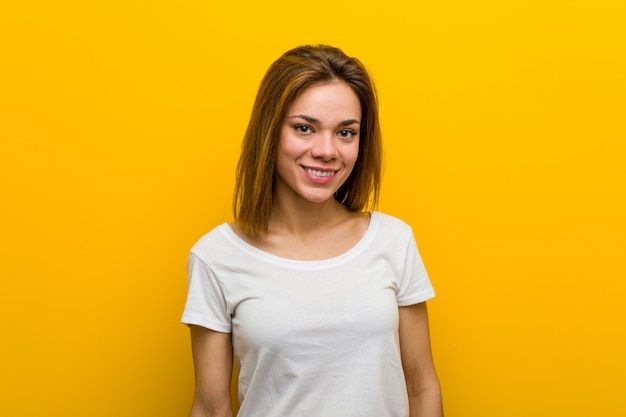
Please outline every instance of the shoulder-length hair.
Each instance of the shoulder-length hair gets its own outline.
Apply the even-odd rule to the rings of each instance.
[[[272,209],[274,184],[276,180],[276,162],[281,130],[287,111],[298,96],[311,86],[337,81],[345,82],[359,99],[362,111],[361,119],[358,157],[352,173],[334,195],[336,200],[352,211],[361,211],[374,208],[378,201],[382,163],[382,149],[377,97],[374,85],[364,66],[358,59],[348,56],[338,48],[324,45],[311,46],[301,46],[286,52],[270,66],[260,85],[253,108],[249,124],[242,143],[242,150],[236,172],[236,183],[233,201],[234,217],[242,231],[254,236],[266,234]]]

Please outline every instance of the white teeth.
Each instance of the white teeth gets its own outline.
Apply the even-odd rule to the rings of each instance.
[[[305,169],[311,174],[315,176],[322,177],[326,177],[330,176],[334,174],[334,171],[325,171],[315,170],[308,168]]]

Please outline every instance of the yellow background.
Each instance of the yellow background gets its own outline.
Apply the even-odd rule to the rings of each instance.
[[[234,167],[256,89],[266,67],[286,49],[305,43],[331,43],[362,59],[373,74],[379,90],[386,154],[381,210],[400,217],[411,224],[439,297],[430,303],[435,360],[442,383],[447,417],[584,416],[625,416],[626,288],[626,203],[626,4],[623,0],[553,1],[492,0],[272,2],[220,1],[4,1],[0,7],[0,191],[0,416],[184,416],[189,410],[193,388],[188,332],[179,322],[186,290],[185,261],[189,247],[210,228],[229,219]]]

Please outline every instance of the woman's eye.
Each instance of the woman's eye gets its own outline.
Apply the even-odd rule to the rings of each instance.
[[[338,134],[340,137],[345,139],[352,138],[357,133],[351,130],[344,129],[339,131]]]
[[[311,133],[311,129],[309,126],[303,125],[298,125],[294,127],[300,133],[306,134]]]

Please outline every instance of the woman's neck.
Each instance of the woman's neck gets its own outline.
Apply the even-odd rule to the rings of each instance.
[[[274,208],[268,226],[268,233],[260,236],[250,236],[240,231],[236,224],[232,228],[246,242],[260,249],[277,256],[290,259],[303,260],[319,260],[332,258],[344,253],[357,244],[367,230],[369,223],[369,214],[351,211],[333,199],[320,203],[314,203],[304,200],[296,201],[289,199],[287,204],[285,200],[275,200]]]
[[[314,203],[303,200],[288,200],[290,201],[278,200],[275,202],[268,226],[270,234],[276,233],[282,235],[287,234],[304,238],[309,235],[318,233],[329,227],[346,220],[354,214],[334,199],[331,199],[321,203]]]

